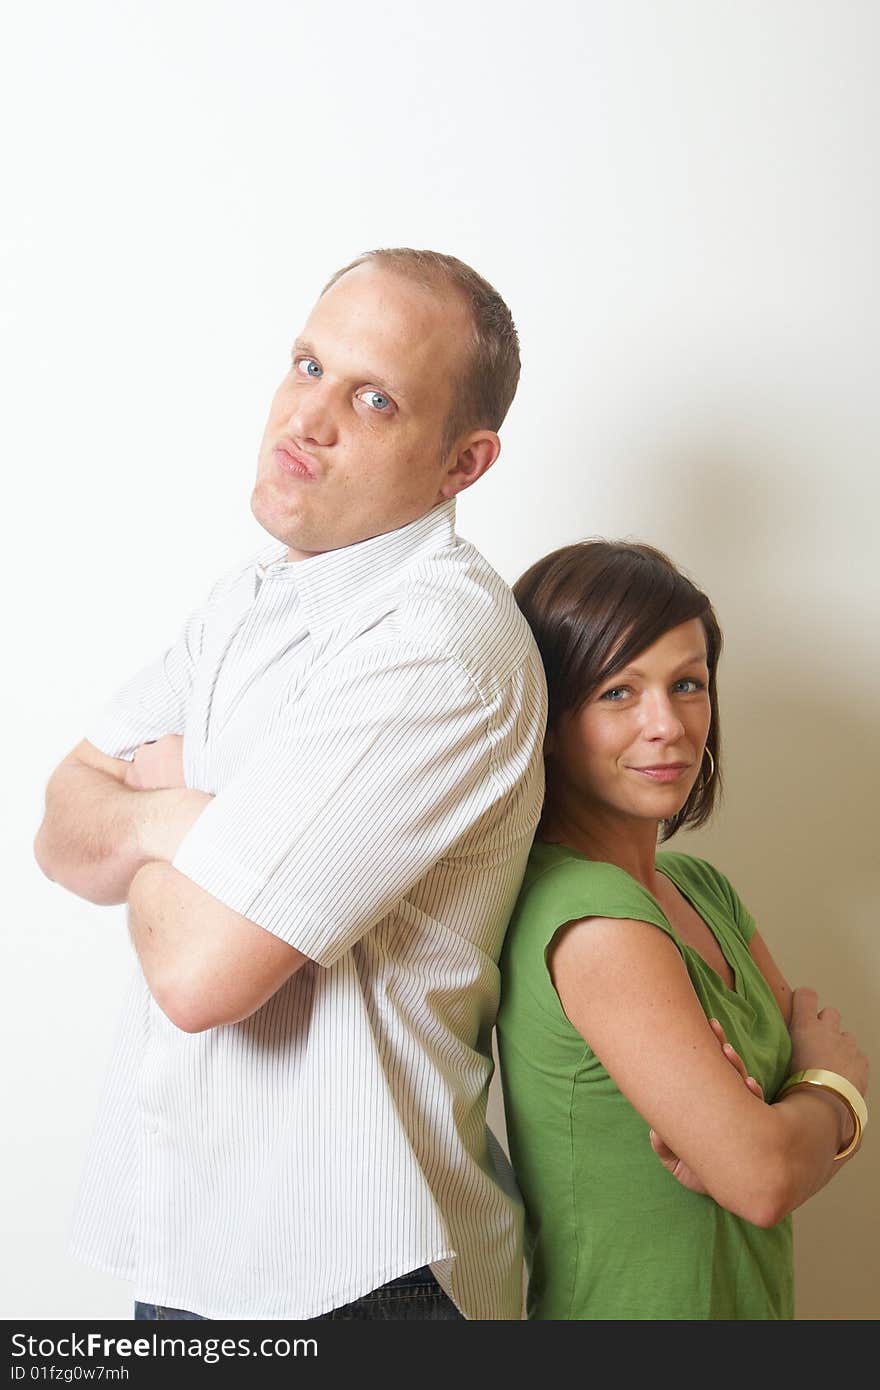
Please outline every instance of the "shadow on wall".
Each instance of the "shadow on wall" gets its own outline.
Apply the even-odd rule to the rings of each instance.
[[[777,662],[751,647],[745,660],[737,658],[737,680],[722,683],[723,734],[726,758],[726,792],[714,824],[701,831],[676,837],[680,847],[710,859],[731,876],[790,983],[815,987],[821,1004],[840,1008],[843,1027],[854,1034],[876,1064],[880,1052],[877,1006],[880,957],[876,926],[880,888],[875,807],[880,769],[869,754],[876,745],[875,722],[853,710],[847,697],[848,677],[842,683],[839,705],[820,698],[815,686],[821,667]],[[880,1317],[880,1254],[875,1235],[880,1226],[880,1191],[874,1178],[876,1134],[869,1128],[860,1155],[796,1215],[797,1312],[801,1319]],[[754,698],[748,686],[749,670],[764,691],[777,689],[778,699]]]

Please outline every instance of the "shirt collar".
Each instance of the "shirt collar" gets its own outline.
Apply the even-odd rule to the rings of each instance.
[[[292,584],[296,589],[306,622],[311,630],[332,623],[362,604],[364,598],[388,587],[417,557],[451,546],[455,540],[455,498],[436,505],[429,513],[398,529],[351,545],[294,562],[285,561],[287,546],[280,541],[257,556],[257,574],[261,580]]]

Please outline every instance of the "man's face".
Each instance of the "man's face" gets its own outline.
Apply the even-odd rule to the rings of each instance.
[[[345,546],[404,526],[468,484],[456,470],[457,450],[441,457],[442,433],[471,333],[468,308],[453,294],[433,294],[391,271],[367,262],[346,273],[318,301],[294,347],[291,368],[274,396],[259,453],[257,477],[251,500],[254,516],[271,535],[287,543],[291,561]]]

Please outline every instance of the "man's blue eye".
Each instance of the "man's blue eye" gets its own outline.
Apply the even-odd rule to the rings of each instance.
[[[314,359],[305,357],[298,359],[296,365],[298,371],[313,378],[317,378],[321,377],[323,373],[319,363]]]

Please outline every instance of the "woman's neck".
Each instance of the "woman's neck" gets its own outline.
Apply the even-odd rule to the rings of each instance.
[[[546,807],[538,832],[538,838],[545,842],[562,844],[592,860],[610,863],[622,869],[653,893],[656,883],[655,859],[659,821],[614,815],[606,810],[580,807],[574,808],[561,808],[552,806]]]

